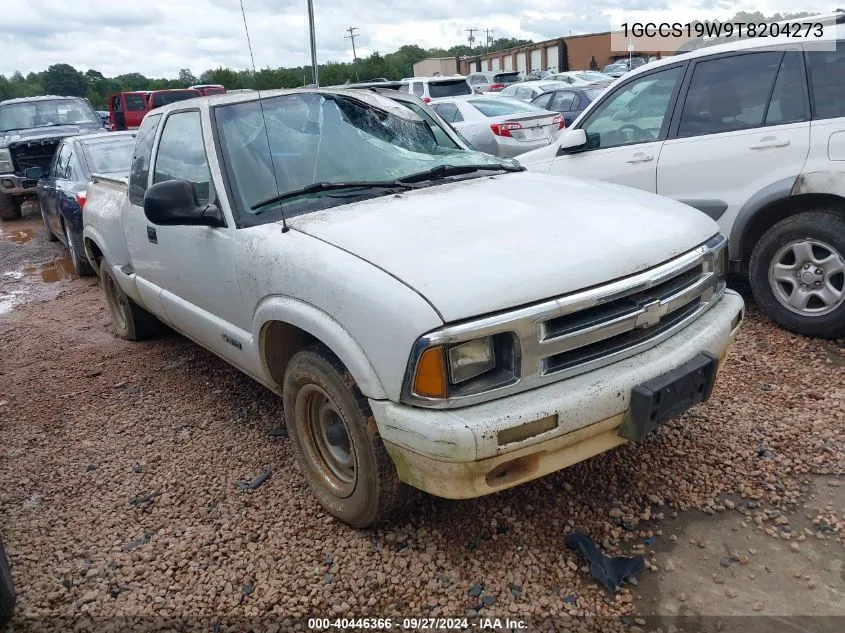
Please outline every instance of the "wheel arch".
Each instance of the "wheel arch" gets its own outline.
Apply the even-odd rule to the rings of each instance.
[[[258,333],[256,340],[262,368],[280,393],[284,380],[284,374],[292,356],[314,342],[320,342],[339,359],[355,381],[364,396],[375,399],[386,399],[387,395],[375,369],[361,346],[341,324],[328,314],[317,307],[305,302],[288,297],[277,296],[265,299],[259,306],[254,317],[254,331]]]
[[[803,212],[821,209],[835,210],[845,214],[845,172],[819,172],[779,181],[763,189],[744,205],[738,214],[731,231],[730,240],[731,259],[739,262],[742,270],[747,270],[752,253],[763,234],[780,221]]]

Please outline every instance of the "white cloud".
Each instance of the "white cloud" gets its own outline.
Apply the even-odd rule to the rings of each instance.
[[[0,23],[0,73],[42,71],[52,63],[66,62],[81,70],[96,69],[109,76],[132,72],[159,77],[176,77],[180,68],[189,68],[196,74],[213,67],[249,68],[250,64],[239,0],[146,0],[142,2],[120,2],[116,0],[3,0],[3,17]],[[356,40],[359,55],[367,55],[375,50],[385,54],[406,43],[447,48],[466,41],[466,28],[493,28],[495,37],[520,37],[541,40],[568,34],[608,30],[612,19],[639,9],[659,10],[670,6],[674,19],[729,17],[739,10],[769,13],[817,9],[828,12],[836,8],[824,0],[820,3],[798,0],[597,0],[589,5],[581,0],[522,0],[517,6],[510,0],[474,0],[466,3],[453,0],[367,0],[314,0],[319,62],[351,60],[353,54],[345,29],[358,26],[360,38]],[[301,66],[308,63],[306,0],[244,0],[257,67]]]

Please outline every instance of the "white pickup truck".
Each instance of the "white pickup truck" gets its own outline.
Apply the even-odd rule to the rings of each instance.
[[[412,486],[446,498],[470,498],[501,490],[569,466],[629,440],[638,441],[662,423],[709,396],[715,376],[743,317],[743,299],[725,288],[726,241],[713,220],[688,206],[641,191],[526,172],[518,163],[471,151],[432,111],[412,95],[315,89],[203,97],[167,106],[147,115],[139,130],[128,182],[98,177],[88,189],[83,239],[88,259],[99,273],[118,334],[133,341],[145,337],[163,321],[282,396],[286,423],[303,473],[326,511],[355,527],[373,525],[401,506]]]

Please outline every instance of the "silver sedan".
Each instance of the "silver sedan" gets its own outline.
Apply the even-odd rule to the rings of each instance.
[[[479,96],[475,98],[463,99],[446,98],[433,100],[429,105],[478,150],[502,157],[514,157],[525,152],[548,145],[556,140],[564,126],[562,114],[543,109],[515,98]]]

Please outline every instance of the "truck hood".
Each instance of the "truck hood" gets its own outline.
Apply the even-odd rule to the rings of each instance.
[[[398,195],[392,195],[298,216],[288,221],[290,227],[354,254],[391,274],[425,297],[448,323],[558,296],[621,278],[655,266],[698,246],[718,232],[718,225],[709,217],[691,207],[660,196],[607,183],[523,172],[435,186]]]
[[[35,128],[24,130],[16,130],[5,132],[0,132],[0,147],[7,147],[19,142],[39,141],[49,139],[57,139],[81,134],[94,132],[103,128],[93,124],[89,126],[71,126],[67,125],[59,126],[51,126]]]

